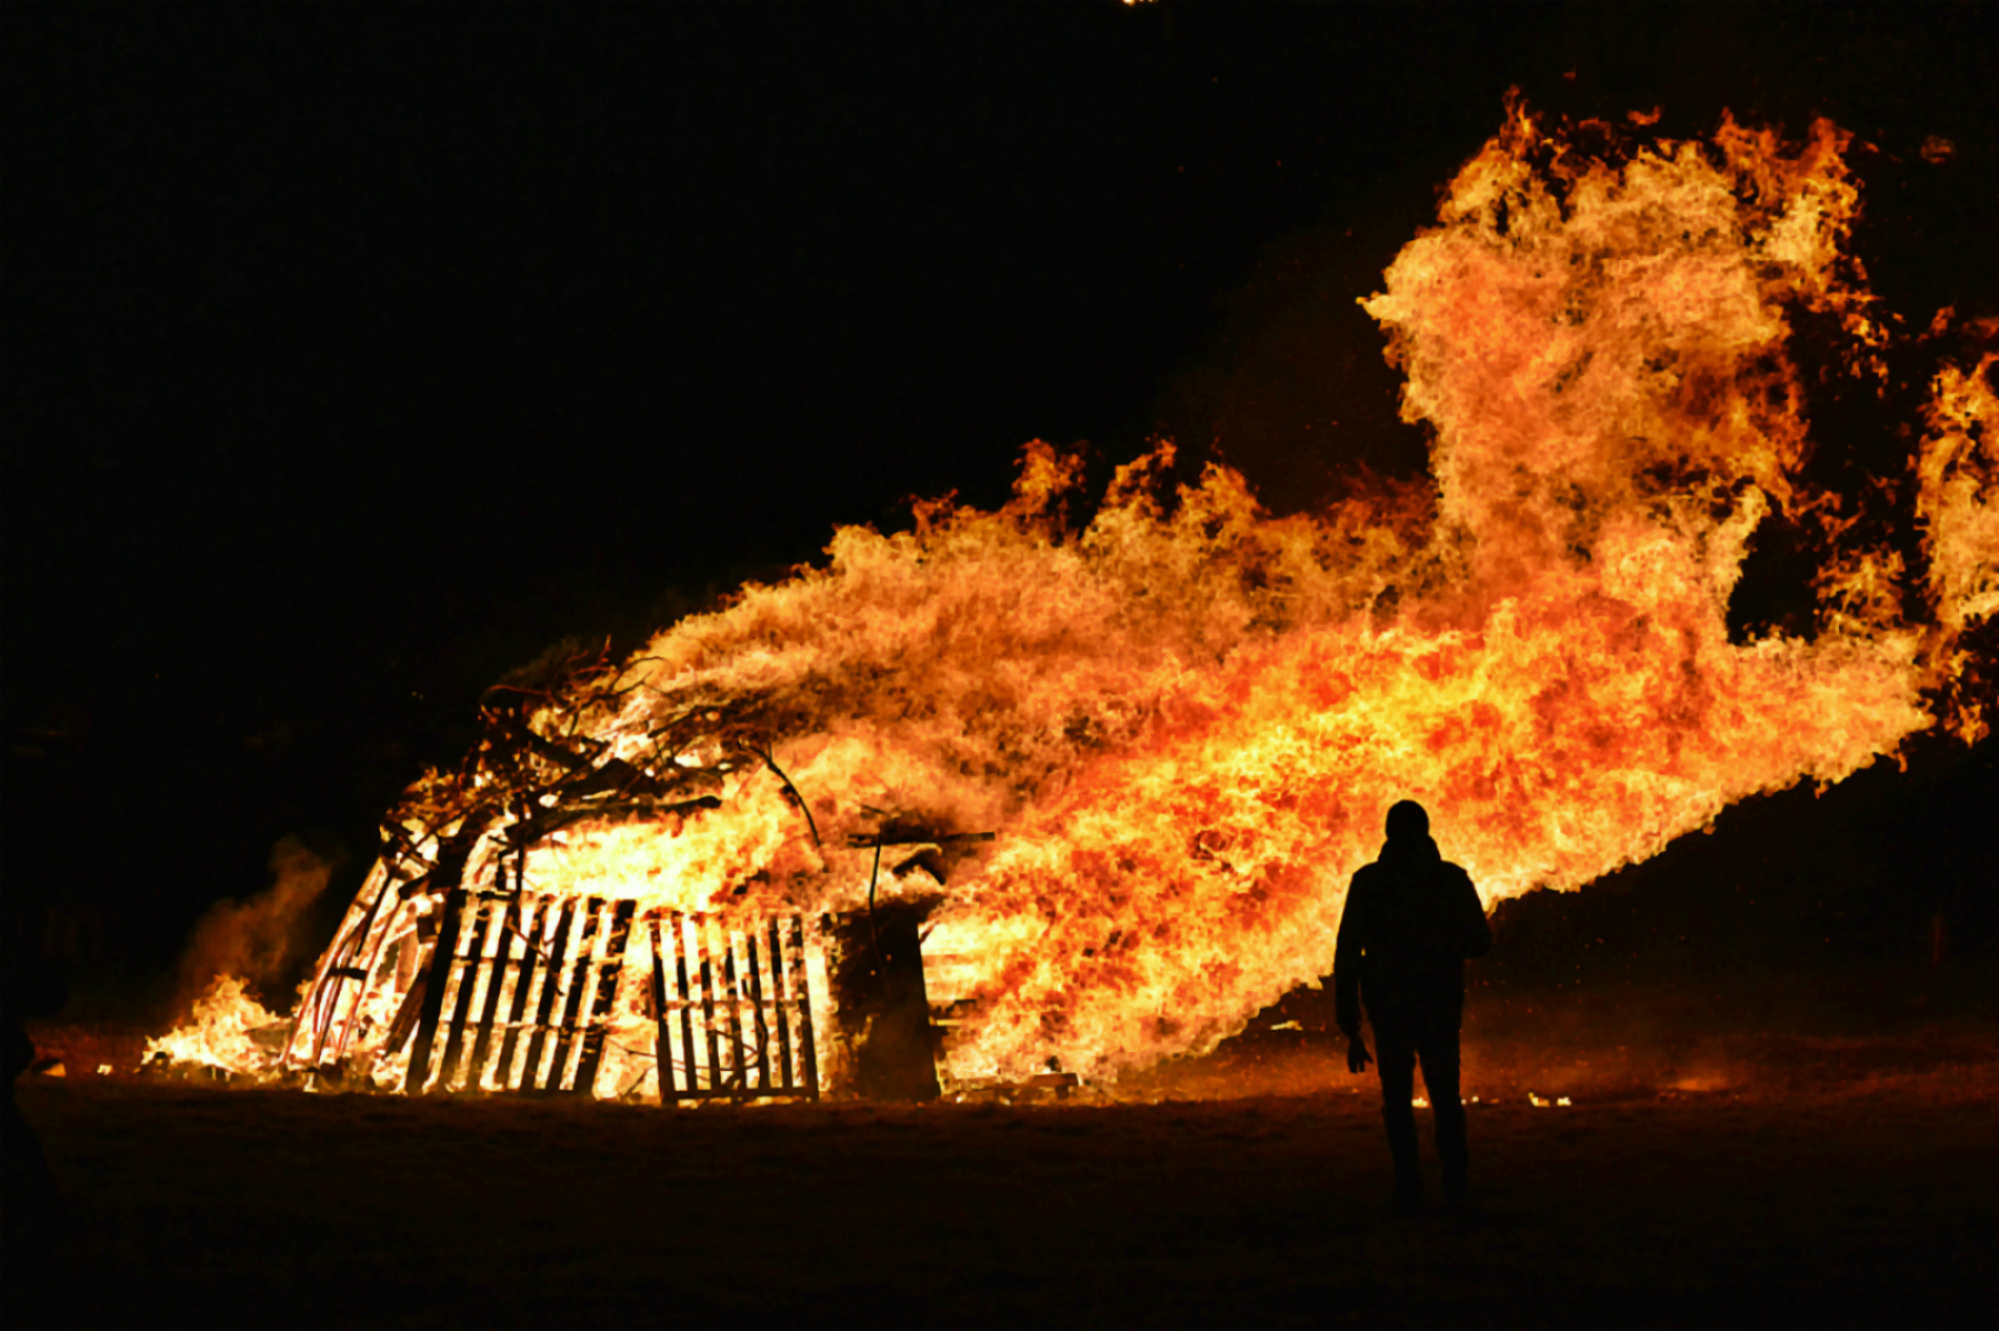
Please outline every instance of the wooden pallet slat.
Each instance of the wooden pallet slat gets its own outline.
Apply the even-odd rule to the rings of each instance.
[[[576,1051],[579,1015],[586,1010],[595,983],[594,953],[603,926],[604,899],[592,897],[586,902],[580,939],[572,962],[568,988],[561,1021],[556,1033],[555,1054],[543,1089],[556,1092],[563,1089],[572,1054]]]
[[[532,1032],[519,1082],[520,1089],[537,1089],[540,1085],[540,1068],[550,1020],[557,997],[558,980],[563,971],[563,964],[577,902],[572,899],[563,902],[556,918],[556,925],[542,977]]]
[[[463,887],[454,887],[446,896],[443,913],[433,951],[408,1072],[405,1079],[405,1090],[414,1094],[423,1092],[438,1022],[441,1018],[447,983],[456,950],[460,917],[466,897]]]
[[[716,1025],[712,970],[706,916],[695,916],[693,934],[697,951],[701,1004],[702,1024],[705,1032],[710,1085],[718,1087],[723,1084],[720,1040]]]
[[[744,1042],[736,938],[730,931],[723,928],[720,932],[723,960],[723,979],[727,990],[726,1013],[730,1059],[730,1083],[740,1093],[748,1090],[746,1050]]]
[[[675,941],[675,962],[684,1052],[683,1074],[686,1088],[690,1093],[697,1088],[697,1049],[694,1026],[694,1009],[690,979],[687,925],[683,916],[669,915],[671,934]]]
[[[738,931],[728,928],[720,918],[705,914],[666,912],[652,922],[655,949],[653,986],[660,1093],[663,1102],[817,1095],[817,1082],[808,999],[803,977],[804,938],[802,918],[770,918]],[[794,1052],[803,1075],[794,1070]]]
[[[448,1090],[458,1071],[458,1062],[464,1046],[465,1029],[481,970],[480,963],[490,923],[491,903],[483,898],[478,904],[471,929],[463,932],[464,950],[455,967],[458,978],[443,1054],[439,1061],[439,1070],[435,1085],[438,1090]]]
[[[592,1094],[612,1014],[636,903],[627,898],[612,904],[604,957],[597,968],[595,1001],[587,1010],[586,1024],[582,1034],[582,1048],[573,1089],[580,1096]]]
[[[535,980],[546,972],[537,964],[542,958],[534,939],[542,932],[554,904],[550,899],[521,896],[514,941],[520,949],[520,962],[516,970],[514,987],[506,1021],[506,1028],[495,1063],[497,1083],[504,1089],[513,1089],[520,1083],[514,1076],[514,1060],[521,1028]]]
[[[467,1063],[464,1084],[468,1089],[478,1089],[483,1083],[493,1048],[493,1034],[504,991],[510,978],[518,979],[520,968],[514,965],[513,953],[516,934],[514,923],[518,902],[508,901],[498,912],[485,966],[487,978],[476,1034]],[[500,1079],[504,1085],[504,1070]]]
[[[754,1051],[757,1089],[764,1093],[770,1089],[769,1031],[764,1008],[757,934],[752,930],[746,932],[744,936],[750,1009],[754,1034]]]
[[[661,926],[660,915],[651,915],[646,922],[652,929],[652,1015],[654,1022],[652,1029],[652,1059],[660,1080],[660,1103],[671,1101],[677,1088],[674,1079],[674,1016],[666,1004],[666,932]]]
[[[819,1088],[815,1038],[805,961],[805,947],[802,916],[791,917],[791,951],[788,964],[788,983],[794,1002],[794,1010],[798,1016],[800,1053],[805,1079],[805,1095],[816,1101],[819,1097]]]
[[[789,1002],[783,988],[783,953],[778,919],[774,916],[768,920],[768,957],[771,976],[772,1010],[776,1032],[779,1079],[775,1090],[781,1093],[791,1093],[796,1087],[792,1073],[789,1025]]]

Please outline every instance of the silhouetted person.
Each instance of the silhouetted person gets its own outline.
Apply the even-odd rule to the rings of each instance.
[[[1429,818],[1420,804],[1404,800],[1389,810],[1386,822],[1387,841],[1377,860],[1356,872],[1347,897],[1337,941],[1335,979],[1337,1023],[1349,1039],[1349,1071],[1360,1074],[1371,1060],[1360,1032],[1363,1003],[1375,1036],[1383,1098],[1383,1116],[1394,1164],[1396,1205],[1406,1211],[1420,1208],[1422,1198],[1412,1097],[1416,1062],[1420,1060],[1434,1122],[1446,1196],[1455,1203],[1466,1195],[1468,1160],[1465,1119],[1460,1093],[1459,1039],[1464,999],[1464,961],[1488,951],[1492,939],[1481,901],[1466,871],[1443,860],[1428,832]]]

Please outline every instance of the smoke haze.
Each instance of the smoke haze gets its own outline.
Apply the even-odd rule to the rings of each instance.
[[[246,899],[227,899],[214,903],[196,925],[180,961],[176,1006],[183,1010],[220,978],[234,975],[270,999],[270,987],[280,980],[297,951],[297,937],[312,905],[323,894],[337,865],[289,833],[272,846],[269,863],[273,882],[266,890]]]

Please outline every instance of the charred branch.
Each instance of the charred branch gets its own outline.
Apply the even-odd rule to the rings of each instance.
[[[823,844],[809,805],[802,794],[776,761],[770,748],[752,749],[779,779],[790,800],[805,817],[815,847],[821,847]]]
[[[721,801],[711,794],[691,799],[668,803],[651,800],[620,800],[537,809],[510,825],[503,833],[505,844],[515,850],[527,848],[565,827],[584,820],[614,822],[689,816],[696,812],[721,807]]]
[[[866,849],[882,846],[924,845],[947,846],[995,841],[997,833],[993,832],[947,833],[901,824],[891,824],[872,834],[849,834],[848,843],[850,849]]]

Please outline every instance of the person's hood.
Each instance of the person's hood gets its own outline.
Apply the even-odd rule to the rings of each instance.
[[[1440,852],[1433,838],[1425,833],[1420,835],[1391,838],[1384,843],[1379,859],[1381,863],[1398,867],[1418,867],[1436,864],[1441,861]]]

